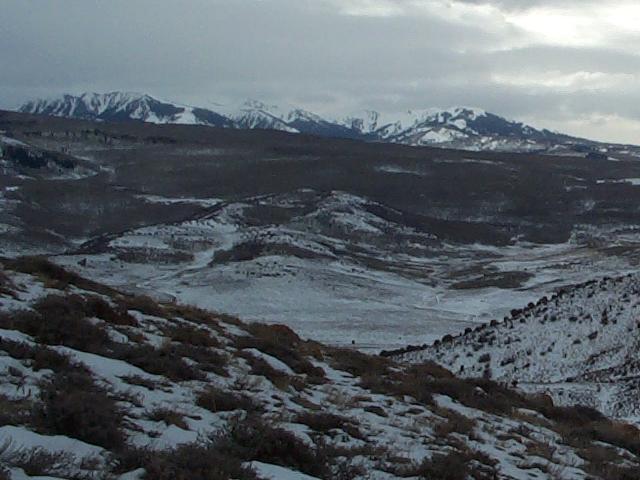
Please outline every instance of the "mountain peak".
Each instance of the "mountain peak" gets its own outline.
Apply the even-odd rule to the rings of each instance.
[[[224,127],[232,126],[230,120],[216,113],[211,111],[159,100],[147,94],[135,92],[112,91],[106,93],[86,92],[79,95],[65,94],[53,99],[44,99],[28,102],[21,107],[20,111],[28,113],[77,118],[95,121],[140,121],[152,123],[197,124]]]
[[[32,101],[24,104],[19,110],[23,112],[104,121],[140,121],[156,123],[193,124],[232,128],[277,130],[292,133],[304,133],[328,137],[350,138],[403,144],[415,146],[435,146],[471,150],[528,151],[545,151],[567,146],[568,142],[589,143],[545,130],[538,130],[522,123],[509,120],[480,108],[468,106],[457,106],[406,111],[396,114],[384,114],[370,109],[348,116],[341,121],[329,120],[317,114],[295,106],[275,105],[254,99],[249,99],[236,106],[215,105],[215,111],[159,100],[145,93],[121,91],[103,93],[88,92],[77,96],[66,94],[56,98]]]

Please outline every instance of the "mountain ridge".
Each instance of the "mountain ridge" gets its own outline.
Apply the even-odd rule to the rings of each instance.
[[[56,98],[27,101],[18,110],[22,112],[99,121],[139,121],[164,124],[191,124],[227,128],[252,129],[266,129],[328,137],[343,138],[418,146],[432,146],[477,151],[507,151],[555,153],[597,151],[605,144],[533,127],[478,108],[462,106],[408,111],[401,115],[390,116],[373,110],[368,110],[339,119],[325,117],[295,106],[284,108],[255,100],[248,100],[236,107],[217,105],[214,109],[190,106],[159,100],[147,94],[115,91],[103,94],[85,93],[77,96],[66,94]]]

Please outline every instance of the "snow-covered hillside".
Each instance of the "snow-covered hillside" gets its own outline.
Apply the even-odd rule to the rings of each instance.
[[[396,359],[412,362],[435,361],[464,377],[484,376],[503,382],[516,384],[526,390],[550,394],[558,402],[566,404],[581,403],[597,408],[610,415],[627,418],[640,423],[640,403],[637,392],[640,385],[640,363],[637,353],[640,347],[640,275],[630,274],[626,276],[592,281],[560,291],[549,298],[545,297],[521,310],[515,309],[503,320],[480,326],[457,337],[448,336],[426,348],[411,348],[406,352],[393,355]]]
[[[67,272],[44,261],[34,258],[0,261],[0,477],[12,480],[78,478],[82,479],[159,480],[185,478],[209,480],[282,479],[300,480],[329,479],[371,480],[424,479],[528,480],[549,478],[610,480],[631,478],[640,466],[640,448],[635,427],[611,421],[591,409],[554,407],[545,397],[525,396],[486,380],[461,380],[433,364],[410,366],[301,339],[287,327],[252,324],[186,306],[156,303],[147,298],[127,295]]]
[[[238,105],[223,105],[215,104],[210,108],[197,108],[157,100],[149,95],[117,92],[104,94],[86,93],[79,96],[67,95],[55,99],[29,101],[20,108],[21,112],[96,120],[114,121],[133,120],[157,123],[192,124],[249,129],[266,129],[331,137],[395,143],[416,146],[433,146],[480,151],[535,151],[572,152],[576,145],[589,149],[596,148],[595,143],[544,130],[539,130],[519,122],[512,121],[480,109],[467,107],[454,107],[446,109],[432,108],[424,110],[411,110],[398,114],[384,114],[371,110],[354,114],[340,120],[321,116],[295,106],[270,105],[256,100],[249,100]]]

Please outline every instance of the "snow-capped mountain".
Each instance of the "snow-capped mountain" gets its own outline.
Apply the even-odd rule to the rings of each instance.
[[[394,115],[386,115],[370,110],[349,116],[341,120],[333,120],[294,106],[283,107],[250,100],[236,106],[213,105],[213,109],[192,107],[158,100],[146,94],[113,92],[105,94],[86,93],[79,96],[67,95],[54,99],[30,101],[20,108],[21,112],[106,121],[118,121],[131,120],[155,123],[180,124],[193,124],[242,129],[263,129],[340,138],[347,138],[419,146],[434,146],[472,150],[507,151],[555,151],[576,145],[594,143],[545,130],[539,130],[520,122],[512,121],[477,108],[457,107],[441,109],[411,110]]]
[[[58,98],[32,101],[25,104],[19,110],[28,113],[77,118],[89,120],[114,121],[134,120],[152,123],[181,124],[194,124],[221,127],[229,127],[233,124],[228,118],[207,109],[187,106],[158,100],[148,95],[122,92],[112,92],[104,94],[90,93],[85,93],[79,96],[67,95]]]
[[[234,122],[237,128],[250,129],[268,129],[295,133],[301,132],[288,124],[285,113],[281,112],[278,106],[270,105],[254,100],[248,100],[237,107],[217,106],[224,114]]]
[[[251,129],[268,129],[288,132],[309,134],[327,137],[346,138],[360,138],[365,139],[368,135],[340,123],[328,120],[314,113],[294,106],[286,107],[271,105],[255,100],[248,100],[239,106],[227,106],[217,105],[215,109],[234,121],[238,128]]]
[[[439,146],[472,150],[512,150],[521,151],[544,150],[558,144],[565,144],[571,137],[544,130],[539,130],[519,122],[512,121],[477,108],[465,107],[454,107],[446,109],[430,109],[419,111],[410,110],[393,118],[385,117],[374,111],[367,111],[346,118],[342,123],[363,134],[373,135],[380,141],[418,146]]]

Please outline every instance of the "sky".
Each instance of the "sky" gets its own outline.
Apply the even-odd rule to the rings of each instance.
[[[89,91],[103,92],[121,90],[149,93],[163,99],[210,108],[218,104],[233,104],[249,98],[276,104],[294,104],[323,115],[338,117],[370,108],[391,115],[414,109],[460,105],[473,106],[534,125],[594,139],[640,144],[640,3],[623,0],[154,0],[2,0],[0,23],[0,108],[15,108],[28,99]]]

